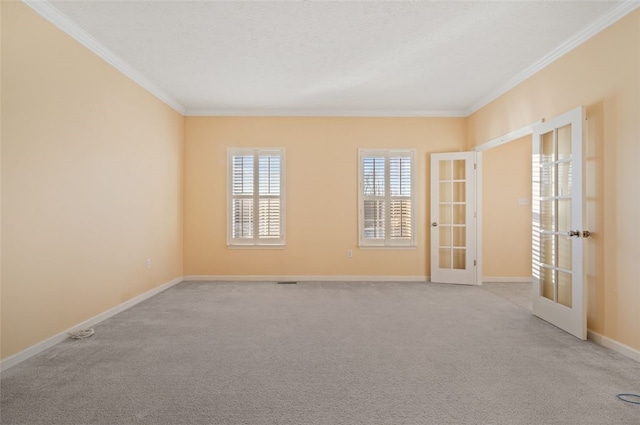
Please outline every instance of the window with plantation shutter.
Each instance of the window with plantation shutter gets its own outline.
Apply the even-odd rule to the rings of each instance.
[[[284,232],[284,149],[229,149],[228,154],[229,203],[228,212],[228,244],[242,246],[273,246],[284,245],[285,241]]]
[[[359,246],[415,246],[414,205],[415,159],[415,150],[368,150],[360,149],[359,154]]]

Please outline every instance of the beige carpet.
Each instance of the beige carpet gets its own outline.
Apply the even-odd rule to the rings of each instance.
[[[532,308],[532,282],[525,283],[519,282],[484,282],[481,287],[486,290],[519,306],[526,309],[531,310]]]
[[[2,373],[0,411],[2,424],[368,424],[599,424],[640,424],[640,407],[620,402],[614,395],[621,392],[640,393],[640,364],[590,342],[583,342],[532,316],[530,312],[481,288],[417,283],[307,283],[289,286],[271,283],[182,283],[94,327],[97,335],[85,340],[69,340]]]

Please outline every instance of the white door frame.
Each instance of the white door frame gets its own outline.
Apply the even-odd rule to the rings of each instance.
[[[481,144],[475,147],[473,151],[477,152],[476,196],[477,220],[476,230],[477,234],[476,243],[476,254],[478,265],[476,272],[476,284],[481,286],[483,282],[482,267],[482,259],[483,255],[482,246],[483,239],[482,228],[482,178],[483,174],[482,161],[482,152],[488,150],[492,149],[517,140],[523,137],[533,135],[533,127],[545,121],[539,120],[531,124],[510,132]]]

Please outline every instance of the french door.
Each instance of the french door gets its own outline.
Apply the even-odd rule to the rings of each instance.
[[[440,153],[431,155],[431,281],[442,283],[469,284],[477,284],[476,277],[477,262],[476,255],[476,220],[475,183],[476,175],[475,165],[476,152],[459,152],[457,153]]]
[[[533,130],[532,199],[532,246],[533,314],[581,339],[586,339],[586,307],[583,280],[583,237],[588,237],[590,233],[582,230],[583,195],[582,184],[582,132],[584,112],[580,107],[536,126]]]

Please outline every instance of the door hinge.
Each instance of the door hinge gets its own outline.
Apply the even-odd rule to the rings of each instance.
[[[477,260],[474,259],[473,264],[475,267],[477,264]]]
[[[473,170],[477,169],[477,164],[476,163],[472,164],[475,166],[473,168],[475,169]]]

